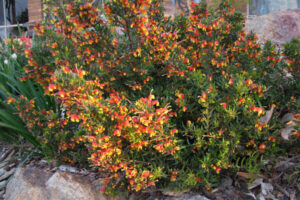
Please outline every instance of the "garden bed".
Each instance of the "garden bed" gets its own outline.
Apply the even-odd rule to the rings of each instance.
[[[90,172],[97,172],[102,179],[100,193],[113,196],[123,192],[128,199],[130,194],[141,195],[154,195],[172,194],[176,191],[201,191],[211,199],[231,199],[248,198],[274,198],[279,196],[297,198],[298,185],[289,187],[288,182],[299,180],[299,152],[300,64],[299,55],[300,39],[295,39],[279,48],[271,42],[260,45],[255,34],[243,31],[244,20],[242,14],[235,12],[227,1],[223,1],[216,10],[208,10],[205,4],[191,4],[189,15],[182,14],[174,18],[164,16],[161,0],[149,1],[117,0],[104,3],[105,7],[95,8],[91,2],[73,1],[62,6],[58,1],[45,2],[45,12],[54,13],[36,27],[36,34],[32,40],[25,36],[2,44],[0,84],[1,105],[0,115],[1,139],[19,145],[28,156],[55,162],[56,166],[45,166],[55,171],[56,167],[67,165],[67,169],[86,169]],[[47,185],[52,176],[63,177],[61,170],[47,177],[42,185]],[[21,147],[29,144],[30,148]],[[52,195],[50,190],[47,195]]]

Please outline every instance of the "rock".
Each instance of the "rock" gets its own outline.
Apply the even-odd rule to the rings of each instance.
[[[8,200],[68,200],[72,199],[81,200],[106,200],[107,198],[101,194],[97,188],[93,186],[92,182],[88,176],[84,176],[73,174],[69,172],[65,172],[59,171],[53,173],[43,170],[36,168],[30,167],[24,168],[18,169],[12,180],[8,184],[6,190],[5,199]]]
[[[0,197],[2,197],[4,193],[4,190],[0,191]]]
[[[0,184],[0,190],[1,190],[6,186],[7,182],[8,181],[1,181]]]
[[[77,175],[60,171],[57,171],[46,183],[46,187],[50,195],[51,199],[55,200],[61,200],[76,199],[81,200],[104,199],[104,197],[100,198],[101,195],[100,192],[96,192],[92,186],[91,182],[87,178]]]
[[[175,191],[171,190],[163,190],[162,193],[163,195],[175,197],[179,197],[183,195],[185,193],[189,192],[190,190]]]
[[[50,199],[49,195],[45,189],[45,184],[48,179],[48,178],[52,175],[48,173],[43,171],[36,168],[29,168],[25,169],[18,169],[13,178],[8,184],[6,190],[5,199],[8,200],[39,200]]]
[[[247,19],[245,26],[246,33],[252,31],[258,33],[259,42],[264,42],[265,40],[269,40],[279,44],[289,42],[292,38],[296,38],[300,37],[300,9],[292,9],[294,10],[280,11],[265,15],[257,16]]]
[[[79,172],[78,169],[77,169],[74,167],[63,165],[62,165],[57,168],[61,171],[66,171],[74,173]]]
[[[6,169],[5,171],[2,167],[0,170],[0,177],[6,173]]]
[[[164,200],[209,200],[209,199],[201,195],[197,194],[185,194],[179,197],[168,197]]]

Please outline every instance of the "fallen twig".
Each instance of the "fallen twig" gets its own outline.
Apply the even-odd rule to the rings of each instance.
[[[14,168],[15,169],[11,169],[11,170],[7,172],[3,175],[0,177],[0,181],[6,180],[7,179],[12,175],[13,175],[16,169]]]
[[[293,159],[298,159],[299,158],[300,160],[300,155],[296,155],[298,156],[295,156],[286,160],[281,163],[279,163],[279,164],[275,166],[275,170],[276,169],[288,163],[289,162],[295,160]]]
[[[281,169],[277,169],[277,171],[282,172],[284,172],[291,168],[295,168],[294,167],[300,166],[300,163],[296,163],[289,165]]]
[[[277,183],[273,183],[276,188],[281,192],[288,197],[290,197],[290,194],[284,189],[279,185]]]
[[[0,168],[2,168],[7,165],[7,162],[5,161],[7,161],[15,154],[15,150],[11,150],[13,151],[10,151],[9,155],[7,156],[6,157],[3,161],[0,161],[3,163],[0,164]]]

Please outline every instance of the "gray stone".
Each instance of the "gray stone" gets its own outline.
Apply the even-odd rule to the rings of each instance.
[[[58,171],[53,173],[43,170],[36,168],[27,167],[26,169],[22,168],[17,171],[13,178],[8,184],[6,190],[5,199],[8,200],[74,200],[106,200],[107,198],[101,194],[97,188],[93,186],[92,182],[87,176],[83,176],[74,174],[67,172]]]
[[[97,193],[93,188],[91,182],[86,178],[88,177],[84,177],[66,172],[57,171],[56,173],[52,175],[46,183],[46,188],[48,192],[50,195],[51,199],[56,200],[67,200],[71,199],[86,200],[98,199],[101,200],[106,198],[102,197],[99,191]]]
[[[210,200],[204,196],[197,194],[185,194],[179,197],[167,197],[166,200]]]
[[[6,190],[5,199],[8,200],[43,200],[50,199],[49,196],[48,192],[44,189],[46,180],[52,175],[50,174],[42,171],[38,169],[30,168],[26,169],[18,169],[13,178],[8,184]]]
[[[258,34],[259,42],[263,42],[269,40],[279,44],[289,42],[292,38],[296,38],[300,37],[300,9],[295,9],[293,10],[281,11],[269,14],[247,19],[245,26],[246,33],[252,31]]]
[[[4,175],[6,173],[6,169],[5,171],[2,167],[0,170],[0,176]]]

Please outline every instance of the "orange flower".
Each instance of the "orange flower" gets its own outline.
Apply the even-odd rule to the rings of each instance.
[[[196,180],[196,182],[199,182],[203,180],[202,178],[197,177]]]
[[[170,170],[171,174],[171,176],[170,180],[172,181],[176,181],[176,177],[178,173],[178,170],[172,171],[174,170]]]
[[[118,41],[115,37],[112,41],[112,44],[115,48],[117,46],[118,42]]]
[[[48,88],[49,92],[51,92],[57,89],[57,85],[55,84],[50,84]]]
[[[58,45],[56,42],[51,45],[52,48],[56,48]]]
[[[261,153],[265,153],[264,152],[266,148],[266,145],[263,143],[261,144],[260,144],[258,148]]]
[[[207,98],[207,94],[204,92],[203,92],[201,97],[200,98],[200,102],[204,103],[205,102]]]
[[[7,101],[7,104],[10,104],[16,102],[16,100],[10,96]]]
[[[147,170],[145,170],[143,171],[141,176],[146,178],[150,176],[150,172]]]
[[[243,104],[245,102],[245,98],[242,98],[238,100],[238,104]]]
[[[71,121],[74,122],[79,122],[80,121],[80,117],[79,116],[75,114],[71,114],[70,117]]]
[[[270,136],[269,136],[268,140],[272,142],[275,142],[276,140],[274,137]]]
[[[116,136],[121,136],[121,131],[119,129],[115,129],[113,132],[113,135]]]
[[[53,122],[51,122],[48,124],[48,128],[51,128],[55,126],[55,123]]]
[[[300,132],[299,131],[295,131],[294,134],[296,137],[300,137]]]
[[[227,108],[227,104],[225,103],[221,103],[222,106],[225,110]]]
[[[249,86],[254,83],[253,82],[250,78],[246,80],[246,84]]]

